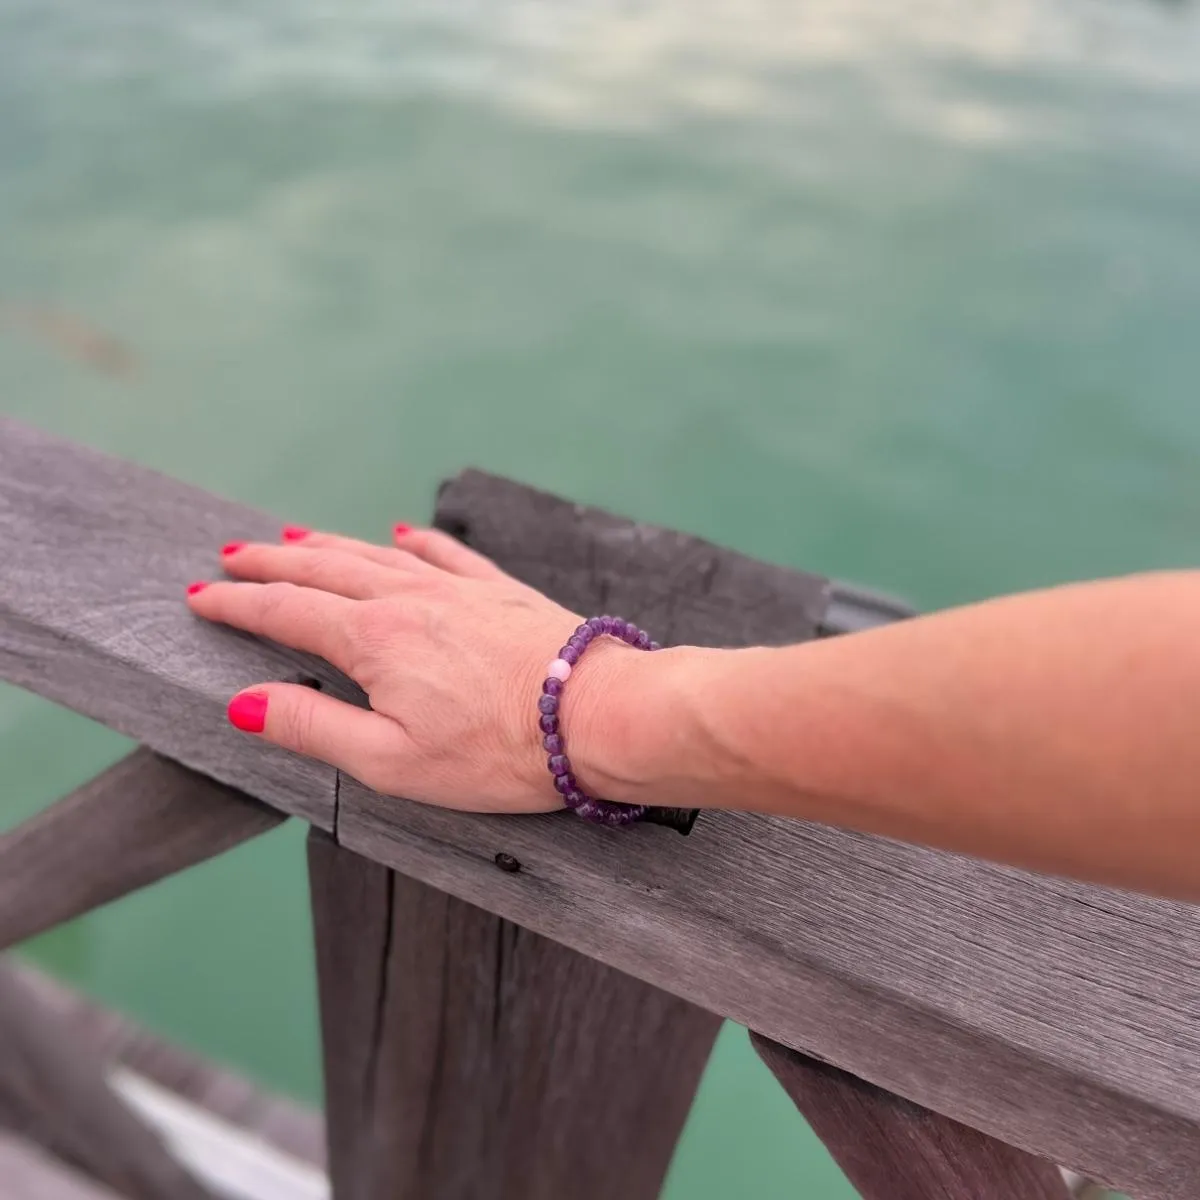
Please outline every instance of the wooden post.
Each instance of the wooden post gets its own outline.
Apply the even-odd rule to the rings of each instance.
[[[1069,1192],[1057,1166],[894,1095],[867,1082],[752,1033],[751,1042],[864,1200],[1068,1200]]]
[[[244,794],[141,748],[24,824],[0,837],[0,950],[208,858],[277,826],[285,816]]]
[[[130,1200],[215,1200],[168,1152],[156,1134],[134,1115],[109,1088],[104,1073],[105,1063],[63,1025],[46,1016],[37,1000],[9,966],[0,964],[0,1124],[51,1151]]]
[[[330,1166],[335,1200],[651,1200],[657,1196],[720,1023],[717,1017],[464,902],[373,864],[313,830],[309,850],[324,1039]]]

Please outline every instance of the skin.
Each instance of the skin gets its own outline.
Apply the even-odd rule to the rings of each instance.
[[[1079,584],[965,607],[858,635],[791,647],[730,650],[679,648],[646,654],[604,638],[589,648],[564,691],[561,716],[575,773],[585,791],[619,802],[751,809],[820,821],[1051,872],[1200,902],[1200,641],[1195,634],[1200,572],[1177,572]],[[250,544],[222,557],[229,580],[208,585],[187,599],[196,614],[324,657],[364,687],[372,709],[359,709],[305,687],[269,681],[248,690],[266,697],[264,739],[333,764],[380,792],[453,808],[506,812],[548,811],[561,806],[546,767],[534,706],[548,661],[582,619],[503,573],[493,563],[436,531],[401,528],[391,549],[323,533],[305,533],[282,545]]]

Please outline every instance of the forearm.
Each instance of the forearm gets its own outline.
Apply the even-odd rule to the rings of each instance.
[[[602,773],[613,798],[751,809],[809,818],[1040,869],[1200,899],[1200,573],[1177,573],[1079,585],[963,608],[860,635],[787,648],[728,651],[685,649],[654,656],[639,668],[637,694],[627,707],[642,715]]]

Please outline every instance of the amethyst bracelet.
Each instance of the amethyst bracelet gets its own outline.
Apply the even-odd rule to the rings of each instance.
[[[579,788],[566,753],[565,738],[560,729],[559,704],[566,682],[580,658],[595,638],[608,635],[640,650],[657,650],[662,648],[634,624],[617,617],[595,616],[579,626],[549,665],[538,703],[539,724],[555,788],[563,797],[564,803],[580,817],[594,823],[617,827],[638,822],[646,816],[647,807],[643,805],[625,805],[589,796]]]

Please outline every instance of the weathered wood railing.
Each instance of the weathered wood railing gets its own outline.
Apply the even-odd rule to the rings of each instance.
[[[722,1017],[755,1029],[759,1051],[866,1197],[1063,1198],[1056,1161],[1149,1199],[1193,1200],[1200,1192],[1200,1037],[1194,981],[1200,968],[1200,909],[1051,879],[805,823],[739,813],[707,813],[687,839],[653,826],[614,834],[559,816],[504,818],[446,812],[379,797],[349,778],[232,732],[222,715],[229,694],[263,678],[312,679],[333,693],[362,701],[357,689],[325,664],[193,619],[179,599],[185,582],[211,572],[214,547],[231,538],[275,538],[276,520],[140,468],[0,420],[0,675],[134,737],[147,748],[0,841],[0,948],[211,855],[292,813],[312,824],[309,857],[320,981],[331,1171],[335,1200],[599,1200],[655,1197]],[[814,636],[829,599],[823,579],[755,562],[693,538],[631,523],[472,471],[442,489],[436,522],[577,611],[619,610],[675,643],[734,645],[799,641]],[[86,1145],[69,1156],[99,1180],[150,1200],[169,1195],[147,1170],[121,1177]],[[0,1057],[0,1127],[21,1106]]]

